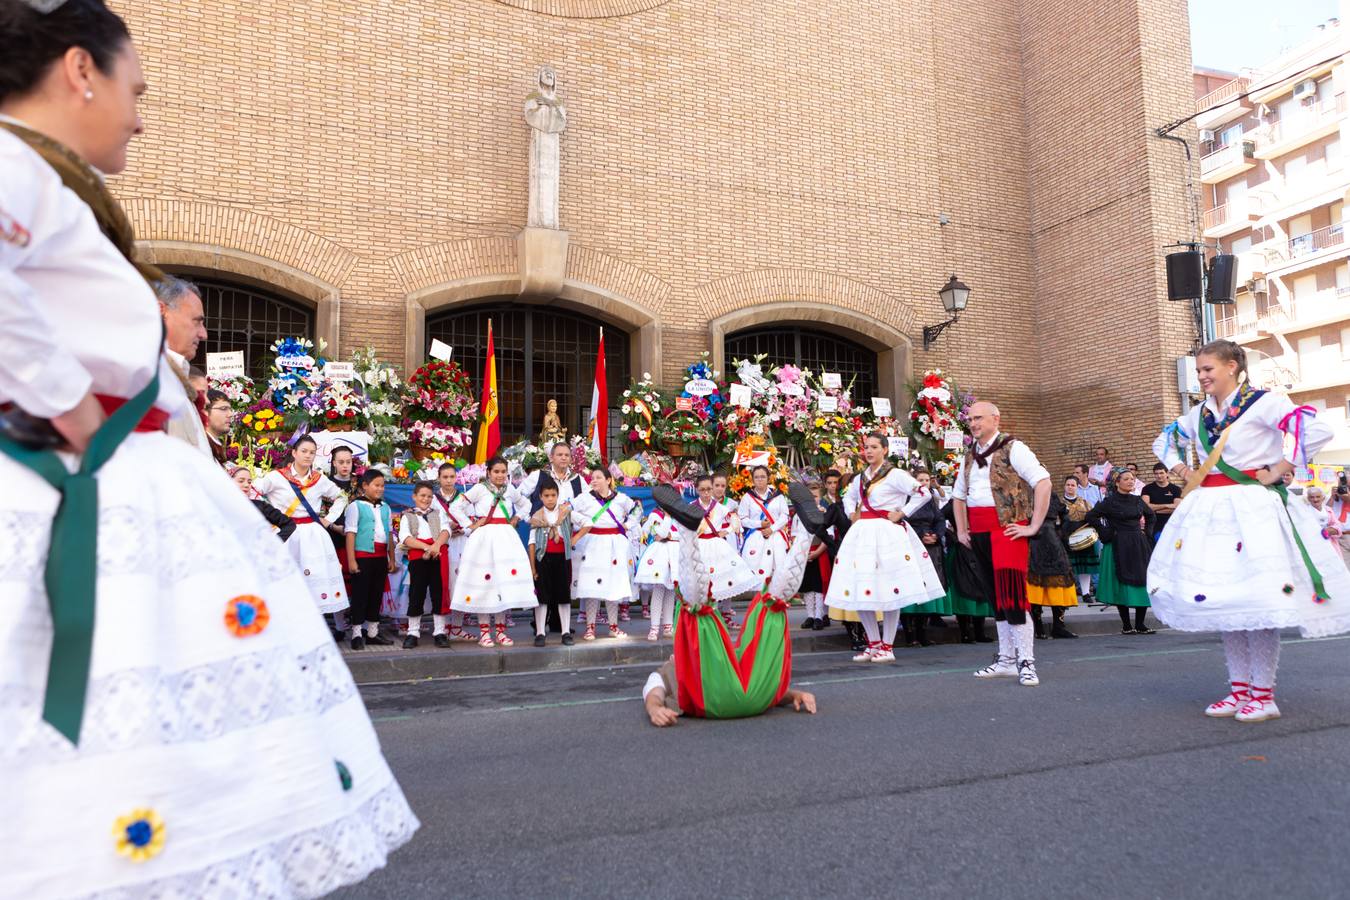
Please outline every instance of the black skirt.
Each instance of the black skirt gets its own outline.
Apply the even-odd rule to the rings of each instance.
[[[536,569],[537,573],[536,586],[538,599],[541,604],[553,608],[563,605],[570,605],[571,561],[566,558],[564,553],[545,553],[542,559],[536,559]]]

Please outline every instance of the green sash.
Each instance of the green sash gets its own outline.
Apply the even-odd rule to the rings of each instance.
[[[1322,602],[1329,599],[1322,576],[1311,559],[1288,510],[1288,491],[1282,481],[1267,486],[1223,460],[1221,455],[1217,458],[1216,467],[1224,475],[1239,485],[1252,485],[1263,486],[1277,493],[1283,504],[1283,509],[1290,524],[1296,545],[1314,588],[1316,602]],[[1207,430],[1203,425],[1197,429],[1200,443],[1206,454],[1210,454],[1213,446]]]
[[[155,375],[145,387],[108,417],[92,438],[75,474],[68,472],[55,450],[30,450],[0,435],[0,451],[39,475],[62,495],[51,527],[51,545],[62,549],[61,556],[49,551],[43,576],[53,623],[53,635],[42,718],[74,744],[78,745],[90,669],[96,604],[98,502],[96,473],[149,411],[159,392],[158,367]]]

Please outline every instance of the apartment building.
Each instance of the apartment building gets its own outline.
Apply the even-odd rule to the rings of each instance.
[[[1350,168],[1344,155],[1350,139],[1350,47],[1346,26],[1334,18],[1318,27],[1308,40],[1257,69],[1232,75],[1197,69],[1195,79],[1201,147],[1199,166],[1203,205],[1203,238],[1238,257],[1238,291],[1235,305],[1213,307],[1215,333],[1257,351],[1254,369],[1268,384],[1288,391],[1295,402],[1318,407],[1337,425],[1338,437],[1315,461],[1322,463],[1350,464],[1350,245],[1344,230],[1345,203],[1350,189]]]

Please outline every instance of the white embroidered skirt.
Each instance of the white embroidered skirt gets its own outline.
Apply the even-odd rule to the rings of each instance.
[[[1197,489],[1183,500],[1167,524],[1156,545],[1148,568],[1148,590],[1155,615],[1169,627],[1185,631],[1216,631],[1298,627],[1305,637],[1322,637],[1350,631],[1350,573],[1333,544],[1321,535],[1323,524],[1306,504],[1293,499],[1286,510],[1278,495],[1265,487],[1235,485]],[[1311,559],[1323,578],[1329,599],[1319,603],[1315,600],[1311,578],[1294,539],[1291,518]]]
[[[516,529],[506,524],[489,524],[480,527],[467,537],[460,559],[451,600],[451,610],[482,615],[500,613],[510,609],[534,608],[538,605],[526,549]]]
[[[285,546],[301,570],[305,586],[315,605],[322,614],[349,608],[349,604],[340,563],[329,534],[319,522],[299,523]]]
[[[0,617],[0,766],[6,774],[9,811],[0,821],[0,842],[8,860],[5,891],[24,897],[314,897],[362,880],[419,826],[385,761],[358,691],[287,549],[223,471],[189,446],[162,433],[130,435],[99,473],[97,593],[90,678],[78,748],[40,718],[53,633],[43,574],[58,495],[45,481],[6,457],[0,457],[0,476],[9,487],[0,498],[0,591],[7,613]]]
[[[645,547],[638,561],[635,580],[639,585],[661,586],[672,589],[678,579],[679,554],[679,544],[677,540],[669,541],[654,541]]]
[[[581,537],[574,549],[572,557],[572,597],[580,599],[597,599],[609,601],[627,601],[633,599],[633,589],[630,541],[626,535],[592,534]]]
[[[894,610],[944,597],[946,593],[927,550],[911,528],[883,519],[861,519],[850,527],[838,552],[830,577],[827,605],[842,610]]]

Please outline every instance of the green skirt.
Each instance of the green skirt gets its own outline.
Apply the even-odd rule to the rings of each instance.
[[[941,614],[948,614],[990,617],[994,615],[993,603],[968,597],[957,590],[953,570],[954,551],[949,551],[944,557],[944,565],[947,578],[947,594],[944,600],[932,601],[924,606],[943,603],[945,610],[933,610]],[[904,610],[908,612],[922,611],[924,607],[916,607]]]
[[[1125,585],[1119,582],[1116,576],[1113,544],[1103,544],[1100,560],[1100,574],[1097,592],[1097,601],[1105,604],[1129,607],[1151,607],[1146,586]]]

